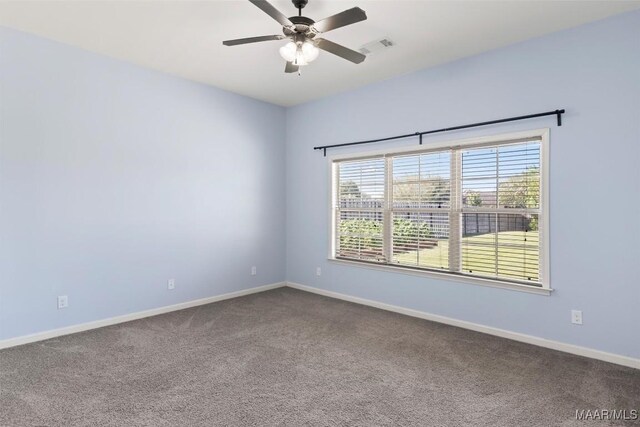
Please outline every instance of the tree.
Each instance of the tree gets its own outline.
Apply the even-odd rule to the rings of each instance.
[[[540,199],[540,172],[538,167],[532,167],[521,173],[512,177],[505,181],[499,184],[499,204],[501,207],[522,209],[531,208],[538,208]]]
[[[523,172],[508,179],[508,180],[499,184],[499,203],[501,207],[520,209],[537,208],[540,202],[540,171],[538,167],[532,167]],[[533,216],[529,218],[528,230],[534,231],[538,230],[538,218]]]
[[[474,191],[470,191],[465,194],[465,205],[477,207],[482,205],[482,199],[479,193]]]
[[[440,177],[435,177],[427,179],[417,180],[416,177],[408,177],[400,181],[395,181],[394,184],[393,196],[395,201],[420,202],[432,205],[431,207],[440,207],[445,204],[450,200],[450,182]]]
[[[426,247],[426,243],[432,236],[432,235],[429,225],[425,222],[399,218],[394,218],[393,223],[393,238],[394,246],[399,249],[409,250],[413,250],[417,249],[419,244],[423,247]]]
[[[371,219],[361,218],[354,218],[352,219],[344,219],[340,221],[339,228],[340,253],[344,255],[348,255],[352,252],[369,252],[370,255],[375,256],[382,255],[382,225],[381,221],[376,221]]]
[[[340,182],[340,198],[361,198],[362,195],[360,191],[359,187],[356,182],[349,180],[350,181]]]

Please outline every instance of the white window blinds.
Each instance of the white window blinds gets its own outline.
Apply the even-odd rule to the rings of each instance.
[[[396,264],[449,270],[448,258],[449,212],[451,205],[451,151],[439,152],[392,157],[392,208],[392,262]]]
[[[462,237],[461,244],[463,272],[496,278],[503,278],[535,283],[539,282],[540,258],[540,244],[538,232],[540,209],[540,141],[527,141],[527,142],[491,147],[486,147],[466,150],[462,152]]]
[[[541,136],[513,141],[507,141],[470,147],[450,147],[406,154],[392,153],[372,158],[336,161],[334,165],[335,195],[333,208],[334,222],[334,257],[487,278],[542,286],[541,250],[543,243],[539,231],[543,216],[541,193]]]
[[[385,260],[383,246],[385,187],[385,158],[370,159],[345,162],[340,165],[338,170],[339,180],[336,215],[337,252],[335,256],[361,260],[377,261],[381,262]]]

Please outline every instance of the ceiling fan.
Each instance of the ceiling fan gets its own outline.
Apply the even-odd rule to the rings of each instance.
[[[283,26],[283,35],[272,35],[229,40],[222,42],[227,46],[232,46],[251,43],[288,39],[288,43],[280,48],[280,54],[287,62],[285,68],[286,73],[300,72],[300,68],[315,60],[319,54],[319,48],[352,62],[358,64],[364,61],[367,56],[326,39],[317,37],[320,34],[368,19],[365,12],[357,7],[346,10],[317,22],[302,15],[302,10],[307,4],[309,0],[292,0],[293,5],[298,9],[298,16],[287,17],[279,11],[266,0],[248,0],[269,15]]]

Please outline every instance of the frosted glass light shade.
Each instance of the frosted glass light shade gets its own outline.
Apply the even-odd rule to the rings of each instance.
[[[307,41],[302,44],[301,50],[305,60],[308,63],[313,61],[318,57],[319,53],[319,49],[312,43],[308,41]]]
[[[284,59],[288,62],[292,62],[296,59],[297,45],[292,41],[291,41],[287,43],[287,44],[280,48],[279,52],[283,59]]]
[[[279,52],[283,59],[298,66],[303,66],[315,60],[319,54],[319,50],[311,41],[306,41],[303,43],[296,44],[295,42],[291,41],[284,46],[280,48]]]

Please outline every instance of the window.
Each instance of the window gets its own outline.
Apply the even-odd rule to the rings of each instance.
[[[331,257],[335,259],[398,267],[516,285],[548,289],[545,231],[546,227],[546,157],[547,131],[534,131],[529,133],[464,141],[417,150],[332,158],[332,210]]]

